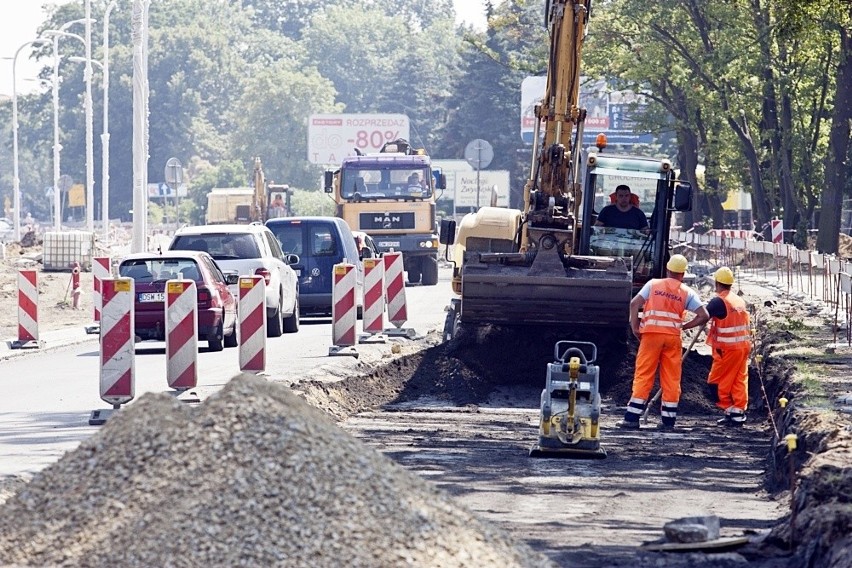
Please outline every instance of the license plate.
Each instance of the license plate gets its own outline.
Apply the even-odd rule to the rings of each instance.
[[[151,293],[139,293],[138,298],[140,303],[155,302],[165,302],[165,292],[153,292]]]
[[[401,244],[397,241],[379,241],[378,246],[386,248],[398,248]]]

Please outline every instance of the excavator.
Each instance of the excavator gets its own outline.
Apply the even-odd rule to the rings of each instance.
[[[545,95],[537,105],[530,172],[524,188],[522,210],[486,206],[465,216],[457,226],[454,218],[441,221],[440,241],[452,250],[454,295],[447,312],[443,338],[451,342],[480,326],[519,327],[531,335],[541,326],[556,326],[603,340],[615,336],[626,337],[631,296],[649,279],[662,277],[669,252],[669,233],[673,212],[691,209],[691,186],[677,180],[670,160],[606,153],[606,135],[598,134],[594,149],[582,150],[586,109],[579,104],[581,56],[592,0],[547,0],[544,11],[550,39]],[[595,344],[575,346],[559,342],[548,368],[538,443],[531,451],[533,457],[604,457],[598,425],[600,410]],[[597,215],[620,185],[628,185],[648,220],[648,229],[638,230],[597,226]]]

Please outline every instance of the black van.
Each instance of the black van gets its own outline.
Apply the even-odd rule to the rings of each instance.
[[[356,266],[356,303],[360,317],[363,304],[363,266],[354,236],[345,221],[336,217],[306,216],[269,219],[266,224],[279,241],[285,254],[293,253],[299,256],[299,262],[290,266],[296,272],[299,283],[299,302],[302,315],[332,315],[332,296],[333,266],[345,261]]]

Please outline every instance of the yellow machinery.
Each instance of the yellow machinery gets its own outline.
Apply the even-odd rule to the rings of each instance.
[[[456,238],[456,220],[441,221],[440,241],[453,246],[453,292],[459,296],[449,304],[443,338],[451,341],[466,328],[480,326],[519,326],[528,334],[535,334],[538,326],[556,326],[575,336],[577,332],[602,339],[626,338],[631,295],[650,279],[662,276],[669,253],[668,243],[672,212],[691,209],[691,187],[676,180],[670,162],[666,159],[603,153],[607,138],[598,134],[597,151],[581,150],[586,109],[579,107],[580,60],[592,0],[547,0],[545,4],[550,46],[545,94],[535,109],[536,120],[529,177],[524,188],[522,210],[485,207],[462,218]],[[638,196],[650,227],[644,231],[595,226],[596,216],[619,184],[628,184]],[[557,437],[544,437],[559,446],[561,455],[574,448],[578,456],[587,456],[589,447],[599,447],[595,405],[573,405],[569,411],[572,418]],[[553,450],[552,444],[541,444],[537,456]],[[586,393],[591,400],[598,399],[596,379],[593,392]]]
[[[530,457],[606,458],[606,454],[600,445],[599,421],[601,405],[599,390],[599,369],[594,363],[597,357],[597,348],[593,343],[573,341],[558,341],[554,348],[554,362],[547,364],[546,384],[541,396],[541,413],[538,443],[530,450]]]

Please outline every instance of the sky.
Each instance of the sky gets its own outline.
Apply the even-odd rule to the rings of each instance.
[[[35,38],[37,27],[47,18],[43,6],[67,3],[70,0],[0,0],[0,94],[11,96],[12,92],[12,59],[17,49],[26,42]],[[40,65],[29,59],[31,48],[26,46],[19,54],[15,71],[17,76],[17,91],[19,95],[34,91],[40,86],[36,79]],[[457,22],[469,23],[480,29],[485,29],[484,0],[453,0],[457,16]]]

